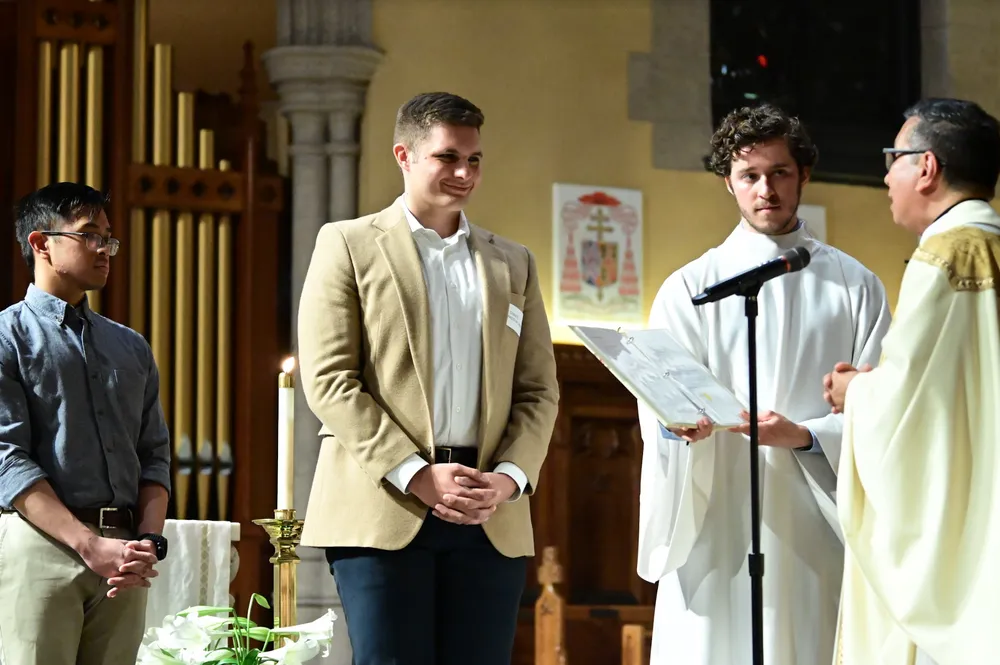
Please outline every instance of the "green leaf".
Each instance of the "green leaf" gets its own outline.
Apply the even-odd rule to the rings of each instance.
[[[240,665],[240,661],[233,657],[229,657],[218,661],[217,665]]]
[[[245,630],[257,627],[259,625],[247,618],[239,617],[234,617],[233,622],[235,627],[242,630]]]
[[[240,665],[259,665],[259,657],[260,651],[257,649],[252,649],[243,655]]]
[[[253,599],[258,604],[265,609],[271,609],[270,605],[265,597],[259,594],[255,593],[253,595]]]

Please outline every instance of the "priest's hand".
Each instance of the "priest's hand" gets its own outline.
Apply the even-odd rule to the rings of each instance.
[[[713,423],[709,418],[704,417],[698,421],[696,428],[669,428],[669,431],[678,437],[690,443],[703,440],[713,433]]]
[[[764,411],[758,414],[758,441],[759,445],[794,449],[812,446],[812,435],[809,429],[791,421],[782,415],[772,411]],[[747,424],[730,429],[732,431],[746,435],[750,435],[750,414],[746,411],[742,411],[741,416]]]
[[[872,371],[871,364],[866,364],[857,369],[848,363],[842,362],[836,365],[831,373],[826,374],[823,381],[824,391],[823,395],[824,399],[831,407],[832,412],[836,414],[843,412],[847,388],[850,383],[859,373]]]

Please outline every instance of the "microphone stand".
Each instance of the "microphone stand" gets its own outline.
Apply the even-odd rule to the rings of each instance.
[[[763,652],[763,593],[762,584],[764,572],[764,556],[760,549],[760,526],[761,522],[759,464],[758,450],[759,444],[757,395],[756,320],[758,313],[758,295],[764,280],[747,280],[739,285],[738,290],[733,294],[744,298],[748,335],[749,404],[750,454],[751,528],[751,549],[748,559],[748,569],[751,580],[752,632],[752,665],[764,665]],[[693,304],[697,306],[705,304],[709,301],[693,298]]]
[[[761,520],[759,466],[758,446],[759,442],[757,411],[756,319],[758,312],[758,294],[762,284],[758,282],[749,285],[739,294],[745,298],[745,315],[747,320],[748,340],[750,453],[751,527],[751,549],[748,559],[748,568],[751,579],[753,665],[763,665],[763,593],[762,584],[764,572],[764,556],[760,549],[760,528]]]

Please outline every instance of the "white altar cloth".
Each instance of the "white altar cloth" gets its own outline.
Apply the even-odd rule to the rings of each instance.
[[[159,575],[151,580],[146,609],[146,628],[162,625],[164,617],[194,605],[231,606],[230,585],[238,569],[238,557],[233,543],[240,539],[240,524],[226,521],[166,520],[163,533],[168,540],[168,556],[156,565]]]

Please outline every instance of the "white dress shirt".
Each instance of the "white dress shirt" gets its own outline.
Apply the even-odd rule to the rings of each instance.
[[[481,396],[483,299],[475,262],[467,241],[470,231],[466,215],[461,212],[458,232],[444,239],[437,232],[423,226],[410,211],[401,196],[397,201],[403,208],[421,261],[430,310],[433,365],[433,433],[435,445],[454,447],[477,447]],[[429,462],[415,453],[386,475],[386,479],[405,494],[412,477]],[[513,463],[501,462],[494,471],[510,476],[519,487],[510,500],[516,500],[523,493],[528,481],[523,471]]]

